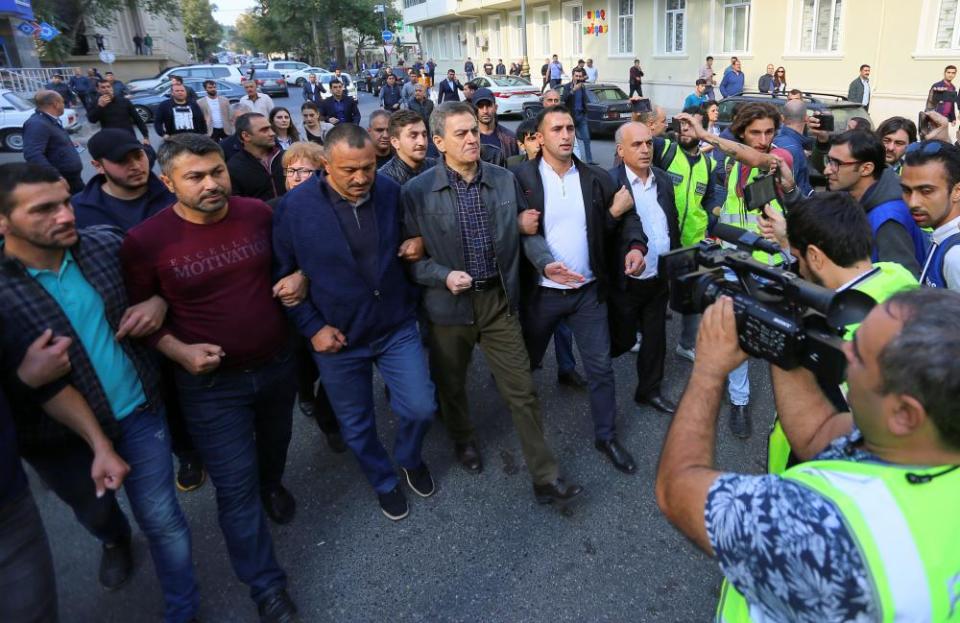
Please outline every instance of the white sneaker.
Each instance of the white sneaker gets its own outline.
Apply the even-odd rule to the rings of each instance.
[[[675,351],[678,356],[691,362],[694,362],[696,354],[695,348],[688,349],[683,347],[679,344],[677,344]]]
[[[640,349],[642,341],[642,334],[637,333],[637,339],[634,345],[631,347],[630,352],[634,353],[638,353]]]

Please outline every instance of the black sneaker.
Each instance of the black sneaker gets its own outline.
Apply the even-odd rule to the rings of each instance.
[[[298,400],[298,407],[300,411],[304,416],[309,417],[314,417],[315,408],[313,402],[309,400]]]
[[[281,589],[267,597],[258,604],[258,610],[261,623],[295,623],[300,621],[300,617],[297,614],[297,608],[285,590]]]
[[[179,490],[183,492],[188,492],[193,491],[201,487],[205,483],[206,474],[202,464],[198,459],[181,459],[176,478],[176,485]]]
[[[99,582],[106,590],[114,590],[122,586],[129,579],[132,569],[132,554],[130,536],[117,544],[102,544],[102,554],[99,571]]]
[[[295,514],[296,506],[295,498],[282,485],[274,489],[260,493],[265,511],[272,521],[280,525],[289,524],[293,519]]]
[[[378,494],[379,503],[385,516],[394,521],[398,521],[406,517],[409,513],[409,509],[407,501],[399,485],[385,494]]]
[[[401,468],[406,478],[407,483],[412,490],[418,495],[425,498],[430,497],[435,491],[435,484],[430,473],[428,468],[425,463],[421,463],[420,467],[412,469]]]

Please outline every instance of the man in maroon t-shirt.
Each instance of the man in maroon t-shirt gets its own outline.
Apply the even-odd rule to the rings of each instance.
[[[131,301],[138,302],[157,294],[169,304],[165,325],[148,339],[178,366],[174,374],[188,427],[217,492],[219,518],[234,569],[241,581],[249,585],[263,620],[285,620],[297,611],[286,591],[286,575],[275,560],[271,535],[257,494],[259,462],[261,500],[285,522],[292,519],[294,500],[280,483],[291,433],[296,373],[284,313],[274,298],[271,277],[272,247],[272,210],[260,200],[230,196],[230,179],[221,148],[207,136],[189,133],[172,136],[158,151],[163,180],[178,202],[130,230],[120,251]]]

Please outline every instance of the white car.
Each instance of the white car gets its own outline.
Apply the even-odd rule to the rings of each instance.
[[[5,151],[22,152],[24,144],[23,135],[23,126],[36,110],[34,104],[26,100],[12,91],[5,89],[0,89],[0,143]],[[78,113],[74,109],[66,108],[60,119],[63,126],[68,132],[73,133],[79,131],[82,126]]]
[[[288,84],[295,85],[301,89],[307,81],[310,74],[316,74],[319,80],[322,75],[333,73],[325,69],[317,67],[308,67],[290,72],[288,77],[284,71],[285,78]]]
[[[523,114],[523,104],[527,102],[540,102],[540,96],[539,89],[522,77],[507,75],[497,76],[479,76],[470,81],[479,88],[487,88],[491,90],[496,98],[498,116],[510,114]]]
[[[306,63],[295,61],[269,61],[265,69],[280,72],[284,77],[288,84],[294,84],[303,85],[298,81],[298,77],[306,80],[307,75],[312,72],[317,74],[328,73],[327,70],[311,66]]]
[[[234,65],[217,64],[213,65],[206,64],[202,65],[196,65],[173,67],[164,70],[152,78],[133,80],[125,84],[129,93],[152,89],[169,79],[171,74],[180,76],[185,79],[191,78],[202,79],[217,79],[241,85],[244,76],[239,67]]]

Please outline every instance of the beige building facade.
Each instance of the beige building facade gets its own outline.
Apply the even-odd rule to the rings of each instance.
[[[526,29],[523,25],[519,0],[404,0],[404,23],[419,27],[424,56],[436,59],[439,74],[452,67],[462,74],[465,57],[471,56],[478,66],[488,57],[508,64],[522,57],[522,43],[525,38],[531,72],[537,81],[544,59],[556,53],[567,71],[580,59],[593,58],[601,81],[617,83],[626,89],[629,67],[639,58],[644,74],[644,94],[673,112],[680,108],[683,98],[690,93],[706,56],[712,54],[718,83],[731,55],[741,58],[747,89],[754,90],[768,63],[785,67],[789,89],[845,95],[861,64],[871,64],[872,102],[869,110],[875,123],[895,114],[914,119],[923,107],[929,87],[942,78],[944,66],[960,62],[960,0],[556,0],[526,3]]]

